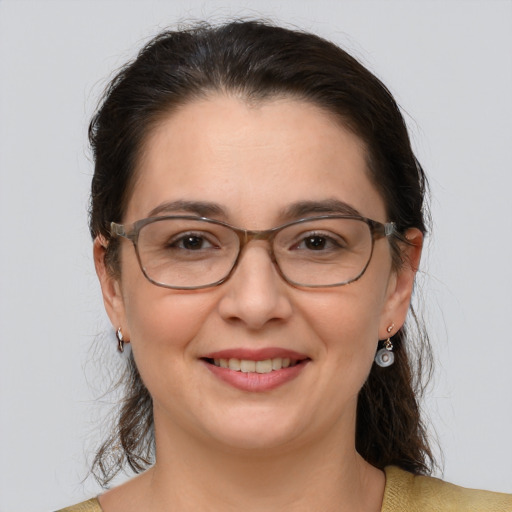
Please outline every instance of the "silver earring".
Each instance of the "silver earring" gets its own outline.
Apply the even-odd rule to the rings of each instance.
[[[390,337],[384,342],[384,347],[378,350],[375,356],[375,362],[378,366],[383,367],[387,367],[391,366],[394,362],[393,344],[392,343]],[[390,335],[394,327],[394,323],[387,328],[388,335],[389,333]]]
[[[123,335],[121,329],[121,327],[120,326],[116,332],[116,336],[118,341],[118,351],[122,353],[124,350],[124,340]]]

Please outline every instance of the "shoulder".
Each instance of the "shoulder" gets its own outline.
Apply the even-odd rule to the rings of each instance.
[[[56,512],[103,512],[98,500],[94,498],[87,501],[62,509]]]
[[[383,502],[382,512],[481,512],[512,512],[512,495],[464,488],[448,483],[436,478],[424,476],[417,476],[394,466],[385,467],[386,485]]]

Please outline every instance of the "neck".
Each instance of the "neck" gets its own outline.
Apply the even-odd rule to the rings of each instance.
[[[353,427],[340,435],[339,428],[327,433],[314,443],[307,442],[261,450],[244,450],[204,441],[178,429],[157,428],[157,464],[143,476],[146,494],[151,504],[146,510],[170,510],[184,512],[200,510],[231,512],[240,510],[242,503],[244,511],[278,510],[285,512],[320,510],[327,512],[362,511],[380,511],[384,487],[384,474],[366,462],[355,452]]]

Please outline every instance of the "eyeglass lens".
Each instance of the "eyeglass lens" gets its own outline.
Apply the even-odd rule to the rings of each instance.
[[[141,228],[137,242],[137,250],[141,265],[147,277],[158,285],[180,288],[192,288],[212,285],[226,278],[232,270],[239,256],[240,248],[240,237],[235,230],[224,225],[200,220],[165,218],[148,224]],[[306,286],[329,286],[346,283],[358,278],[365,269],[371,257],[373,242],[370,227],[364,220],[344,218],[327,218],[295,223],[278,230],[270,236],[275,259],[284,278],[294,284]]]

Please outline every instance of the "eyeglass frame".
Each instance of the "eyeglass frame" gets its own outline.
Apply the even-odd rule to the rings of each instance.
[[[178,290],[195,290],[215,287],[221,285],[231,277],[238,265],[243,248],[252,240],[261,240],[268,241],[270,249],[269,254],[271,260],[283,280],[292,286],[300,288],[328,288],[347,285],[360,279],[367,269],[372,259],[375,240],[399,235],[395,222],[384,223],[362,216],[350,214],[333,214],[302,218],[265,230],[250,230],[236,227],[222,221],[206,217],[190,215],[178,215],[156,216],[141,219],[131,224],[121,224],[111,221],[110,226],[110,236],[126,238],[132,242],[141,271],[148,281],[157,286]],[[168,219],[201,221],[222,226],[231,230],[238,236],[239,242],[238,253],[229,272],[221,279],[215,282],[204,285],[187,287],[164,284],[153,279],[147,274],[141,260],[137,243],[140,232],[146,225]],[[276,258],[273,245],[274,238],[280,231],[290,226],[322,219],[352,219],[361,221],[367,224],[369,228],[372,242],[370,254],[367,262],[361,271],[356,277],[344,282],[325,285],[308,285],[295,282],[285,276]]]

